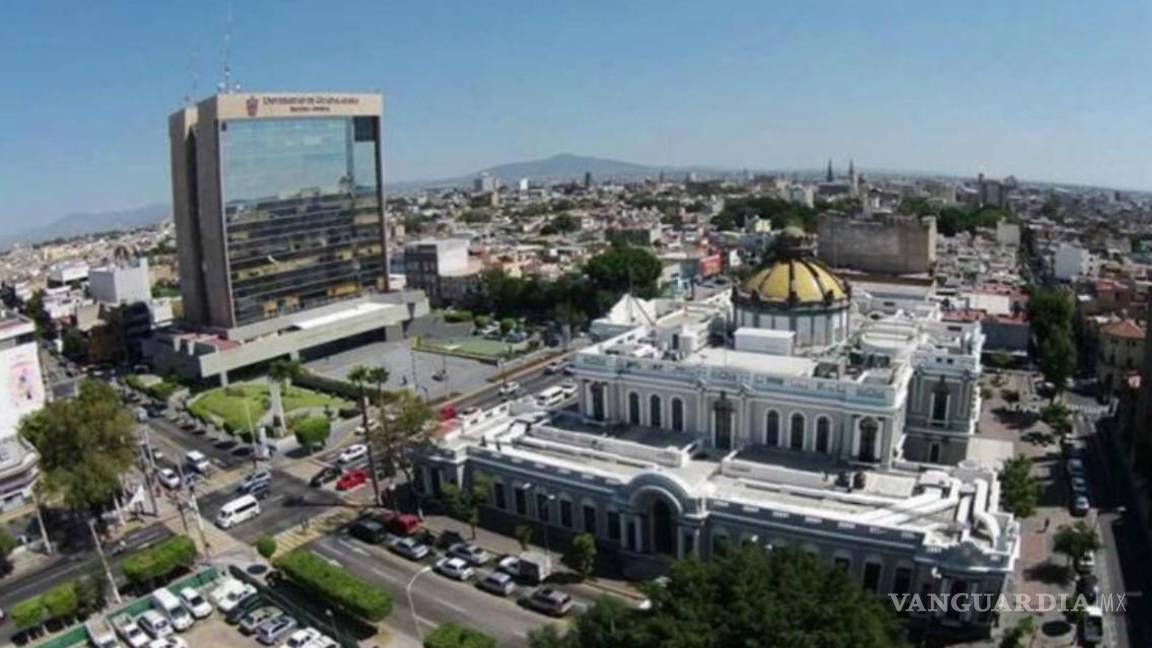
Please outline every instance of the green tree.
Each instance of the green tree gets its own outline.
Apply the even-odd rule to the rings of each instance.
[[[13,624],[16,629],[23,630],[35,628],[39,627],[48,618],[46,609],[43,603],[42,597],[38,596],[18,603],[11,608],[10,613]]]
[[[97,511],[109,503],[120,491],[120,477],[131,468],[135,456],[134,419],[108,384],[86,379],[81,385],[78,396],[74,399],[52,401],[43,409],[24,418],[20,425],[20,435],[35,447],[40,457],[41,485],[50,496],[60,498],[67,507],[75,511]]]
[[[520,546],[522,551],[526,551],[531,543],[534,533],[533,528],[529,525],[525,525],[517,525],[514,530],[514,536],[517,540]]]
[[[999,645],[1002,648],[1024,648],[1026,641],[1031,638],[1035,631],[1034,617],[1029,616],[1020,620],[1010,629],[1004,634]]]
[[[83,333],[77,327],[68,327],[63,333],[61,338],[63,355],[75,362],[87,362],[88,358],[88,343]]]
[[[1056,331],[1041,345],[1039,368],[1046,381],[1050,382],[1054,387],[1052,401],[1064,390],[1076,367],[1076,352],[1071,340],[1070,334],[1066,331]]]
[[[302,448],[309,449],[323,446],[329,438],[331,430],[331,422],[328,418],[320,416],[301,419],[293,422],[292,427],[297,441]]]
[[[84,576],[75,581],[75,586],[78,608],[77,612],[80,616],[85,617],[95,613],[102,609],[105,603],[107,583],[105,579],[94,576]]]
[[[1024,456],[1016,456],[1005,461],[1000,473],[1001,487],[1001,497],[1007,509],[1022,518],[1030,517],[1034,513],[1042,490],[1042,486],[1039,480],[1031,474],[1032,460]]]
[[[646,298],[654,297],[657,293],[659,279],[662,273],[662,265],[659,259],[649,251],[638,247],[617,245],[589,259],[585,267],[585,273],[597,291],[614,295],[611,300],[615,301],[622,293],[629,292],[639,297]]]
[[[1053,539],[1053,551],[1067,556],[1075,566],[1086,556],[1100,549],[1101,545],[1100,537],[1094,527],[1083,521],[1078,521],[1072,525],[1060,525]]]
[[[6,526],[0,525],[0,577],[5,576],[11,572],[13,568],[10,559],[10,555],[18,545],[17,541],[8,530]]]
[[[259,554],[266,560],[270,560],[277,550],[277,542],[275,538],[271,536],[264,536],[255,541],[255,546]]]
[[[597,550],[595,537],[588,533],[580,533],[574,537],[564,557],[564,562],[583,579],[589,579],[595,572]]]
[[[69,582],[54,587],[42,595],[42,600],[49,618],[56,619],[68,619],[75,615],[78,609],[78,598],[73,583]]]
[[[839,568],[795,548],[781,548],[768,553],[751,543],[704,562],[693,558],[672,563],[667,584],[645,588],[653,606],[647,614],[637,615],[616,599],[602,598],[577,618],[566,635],[544,630],[533,634],[529,642],[533,648],[725,648],[731,646],[791,646],[879,648],[906,646],[901,625],[890,605],[864,590]]]
[[[423,643],[424,648],[496,648],[497,644],[496,640],[476,630],[459,626],[453,623],[449,622],[439,626],[426,636]]]
[[[414,469],[416,459],[429,443],[429,434],[435,427],[437,416],[434,410],[410,391],[405,390],[397,393],[388,405],[382,408],[380,425],[366,433],[369,448],[379,448],[383,453],[383,458],[387,465],[401,472],[408,484],[416,483]]]
[[[296,360],[278,360],[271,363],[268,372],[268,378],[276,429],[279,436],[283,436],[287,433],[285,413],[283,402],[283,390],[290,385],[292,380],[298,379],[302,372],[302,364]],[[255,434],[255,430],[249,430],[250,433]]]
[[[501,319],[499,324],[500,328],[500,333],[503,335],[507,335],[515,330],[517,323],[515,319],[511,317],[506,317]]]
[[[54,340],[57,335],[56,326],[44,305],[44,296],[45,294],[43,290],[37,290],[27,301],[24,305],[24,312],[35,324],[37,336],[42,339],[49,340]]]
[[[491,481],[484,475],[480,473],[474,473],[471,487],[467,489],[461,488],[455,484],[449,483],[442,486],[442,498],[445,505],[451,515],[467,522],[470,526],[472,539],[476,539],[476,531],[479,520],[480,507],[487,503],[489,493],[491,489]]]

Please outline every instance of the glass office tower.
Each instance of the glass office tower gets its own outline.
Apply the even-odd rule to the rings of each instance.
[[[186,303],[186,320],[224,328],[242,327],[387,288],[380,160],[379,97],[372,95],[220,95],[173,116],[173,167],[178,246],[181,251],[181,281]],[[183,149],[194,149],[193,163],[175,151],[178,139]],[[200,275],[191,278],[185,291],[185,271]]]

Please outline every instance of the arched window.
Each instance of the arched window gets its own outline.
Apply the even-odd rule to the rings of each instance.
[[[932,420],[938,422],[942,422],[947,421],[949,400],[949,391],[945,382],[942,379],[934,388],[932,396]]]
[[[780,416],[778,412],[774,410],[770,410],[767,414],[766,425],[765,444],[771,447],[776,447],[780,445]]]
[[[628,396],[629,416],[629,423],[633,425],[640,425],[641,417],[640,396],[635,392],[630,392]]]
[[[673,398],[671,404],[671,418],[672,430],[676,432],[682,432],[684,429],[684,407],[683,400],[679,398]]]
[[[821,453],[828,453],[830,446],[831,423],[829,418],[825,416],[817,418],[816,429],[815,451]]]
[[[662,427],[662,401],[660,396],[654,394],[650,396],[650,406],[649,425],[652,427]]]
[[[592,399],[592,415],[594,420],[599,421],[604,421],[606,416],[605,399],[605,387],[603,383],[592,383],[591,389]]]
[[[804,446],[805,424],[805,420],[802,414],[798,413],[794,413],[791,418],[790,431],[790,447],[794,450],[803,450]]]

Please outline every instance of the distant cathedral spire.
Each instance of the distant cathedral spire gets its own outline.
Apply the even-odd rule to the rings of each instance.
[[[850,178],[851,177],[855,175],[854,167],[854,160],[850,159],[848,170],[848,174]]]
[[[834,181],[834,175],[833,170],[832,161],[830,158],[828,161],[826,175],[826,181],[830,183]]]

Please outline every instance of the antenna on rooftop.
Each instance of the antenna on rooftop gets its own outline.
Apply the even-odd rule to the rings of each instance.
[[[194,50],[191,55],[190,60],[190,73],[191,85],[189,94],[185,95],[184,99],[186,107],[190,107],[195,101],[197,96],[199,76],[198,71],[198,53]]]
[[[232,16],[232,5],[229,1],[227,8],[226,28],[224,36],[223,59],[223,81],[219,88],[220,92],[226,94],[233,92],[235,90],[231,80],[231,68],[230,64],[231,48]]]

